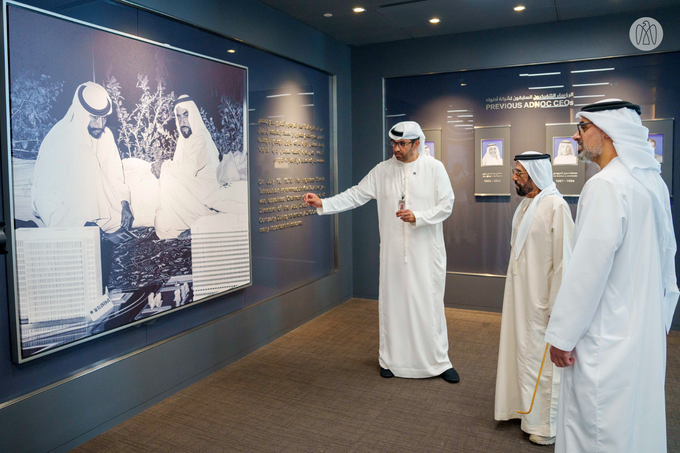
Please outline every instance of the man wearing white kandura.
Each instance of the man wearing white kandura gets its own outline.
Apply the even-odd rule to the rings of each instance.
[[[553,182],[550,155],[529,150],[515,157],[515,166],[512,177],[518,194],[524,198],[515,212],[512,224],[511,253],[505,285],[496,386],[494,418],[500,420],[521,419],[521,429],[530,435],[528,440],[541,445],[550,445],[555,442],[556,424],[560,379],[560,369],[550,365],[541,367],[545,349],[544,335],[557,293],[562,282],[563,266],[570,253],[574,225],[569,207]],[[530,409],[539,370],[543,370],[534,406],[529,413],[517,413]]]
[[[448,357],[448,339],[443,299],[446,274],[446,257],[442,223],[452,212],[454,195],[447,172],[441,162],[424,154],[424,135],[418,123],[407,121],[395,125],[389,132],[394,154],[392,158],[377,165],[359,184],[336,196],[322,200],[315,194],[307,193],[304,198],[306,203],[318,209],[319,214],[333,214],[361,206],[373,199],[377,200],[381,243],[380,252],[379,316],[380,339],[379,360],[382,377],[423,378],[440,376],[446,381],[454,383],[460,380]]]
[[[559,367],[564,367],[558,414],[556,452],[576,452],[659,453],[667,451],[665,405],[666,334],[670,328],[679,293],[675,273],[676,242],[672,220],[668,188],[660,176],[660,167],[647,140],[649,130],[641,124],[640,106],[619,100],[607,100],[581,108],[577,115],[578,129],[574,136],[579,148],[579,157],[596,163],[602,170],[586,183],[580,197],[576,222],[573,252],[557,297],[545,337],[550,345],[551,360]]]

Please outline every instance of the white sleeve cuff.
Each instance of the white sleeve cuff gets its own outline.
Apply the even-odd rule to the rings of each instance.
[[[419,221],[422,217],[419,212],[413,212],[415,219],[415,221],[409,224],[412,228],[416,228],[422,225],[422,221]]]

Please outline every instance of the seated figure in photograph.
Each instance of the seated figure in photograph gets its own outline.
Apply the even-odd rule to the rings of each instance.
[[[92,82],[87,82],[77,87],[71,106],[65,116],[48,132],[40,147],[35,167],[31,195],[32,209],[47,227],[81,227],[89,223],[98,225],[104,233],[131,228],[134,219],[130,207],[130,191],[125,183],[121,159],[112,132],[106,127],[107,115],[112,114],[112,103],[104,87]]]
[[[424,135],[418,123],[408,121],[396,124],[389,132],[394,154],[392,158],[376,165],[359,184],[336,196],[321,200],[316,194],[308,193],[304,196],[305,203],[317,208],[319,214],[334,214],[361,206],[373,199],[377,200],[380,238],[379,326],[380,334],[379,359],[381,377],[424,378],[439,376],[449,382],[459,382],[459,377],[448,358],[448,340],[443,299],[447,264],[442,222],[452,213],[454,195],[447,172],[441,162],[424,154]]]
[[[544,337],[553,305],[562,281],[563,263],[570,251],[574,225],[569,207],[556,187],[552,175],[551,155],[528,151],[515,157],[516,162],[512,177],[518,195],[524,198],[515,211],[512,224],[511,250],[504,295],[496,385],[494,419],[499,420],[521,419],[521,429],[528,434],[531,442],[543,445],[549,445],[555,443],[557,412],[560,378],[560,369],[548,362],[543,368],[534,406],[529,414],[521,415],[517,411],[526,411],[530,408],[535,386],[546,346]]]
[[[155,162],[152,166],[152,171],[160,180],[160,206],[156,212],[154,223],[156,235],[161,239],[169,239],[176,238],[185,239],[189,238],[191,225],[202,216],[216,214],[205,204],[208,197],[219,188],[217,173],[219,162],[219,153],[194,101],[188,95],[182,95],[177,99],[174,109],[177,127],[180,133],[172,160]]]

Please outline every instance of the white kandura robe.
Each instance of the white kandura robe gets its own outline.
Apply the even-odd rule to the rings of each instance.
[[[175,238],[184,231],[190,229],[191,225],[202,216],[216,214],[205,205],[208,197],[219,188],[216,172],[219,164],[218,152],[208,131],[194,126],[192,134],[188,138],[180,140],[172,160],[163,162],[160,177],[160,207],[156,212],[155,223],[155,230],[158,237],[162,239]]]
[[[521,429],[526,433],[549,437],[555,437],[560,379],[560,369],[554,366],[548,356],[544,365],[532,412],[525,415],[517,414],[518,410],[525,411],[529,410],[546,344],[544,338],[546,327],[562,280],[563,268],[563,258],[570,253],[574,225],[569,207],[562,197],[555,195],[548,195],[541,199],[534,215],[528,235],[520,254],[519,260],[515,260],[515,248],[517,231],[528,208],[536,199],[526,198],[519,204],[512,232],[512,248],[505,286],[496,385],[494,416],[496,420],[507,420],[521,418]]]
[[[325,199],[319,214],[333,214],[358,207],[373,199],[377,199],[380,239],[379,321],[380,339],[379,362],[381,367],[391,370],[395,376],[409,378],[423,378],[437,376],[452,367],[448,354],[448,340],[443,300],[446,274],[446,256],[442,223],[452,212],[454,195],[447,172],[440,161],[421,154],[414,162],[405,164],[393,158],[379,164],[357,185],[334,197]],[[406,208],[412,211],[416,218],[415,224],[405,223],[395,215],[403,192],[405,192]]]
[[[563,369],[555,452],[586,452],[647,453],[666,452],[665,385],[666,337],[658,238],[653,207],[648,190],[627,171],[619,158],[615,158],[586,183],[582,192],[577,213],[573,252],[548,325],[546,340],[559,349],[573,352],[575,364]]]
[[[87,123],[79,124],[71,124],[64,119],[55,125],[41,144],[34,172],[32,192],[32,207],[36,215],[40,217],[47,227],[82,227],[88,222],[95,222],[104,232],[111,233],[121,228],[122,201],[130,202],[130,191],[125,182],[120,156],[111,131],[107,127],[99,139],[92,138],[87,131]]]

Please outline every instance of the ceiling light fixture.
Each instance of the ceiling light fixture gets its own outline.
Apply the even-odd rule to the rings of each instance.
[[[357,13],[360,13],[365,11],[365,8],[361,7],[357,7],[353,8],[353,11]]]
[[[331,17],[334,15],[331,13],[326,13],[325,12],[324,17]]]
[[[430,23],[435,24],[439,23],[440,21],[441,20],[437,18],[433,18],[429,20]]]
[[[466,86],[466,84],[465,83],[461,83],[461,86]]]
[[[237,52],[233,49],[230,49],[229,48],[228,53],[234,53]]]
[[[513,8],[515,12],[516,11],[519,12],[525,10],[525,6],[521,5],[519,5]]]

